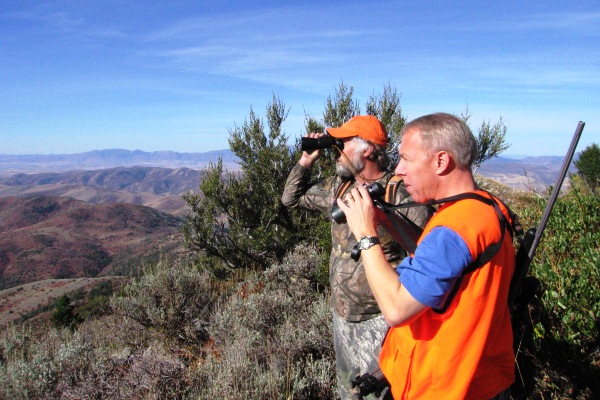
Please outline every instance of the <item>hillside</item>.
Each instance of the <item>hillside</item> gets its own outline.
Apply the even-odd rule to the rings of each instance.
[[[0,290],[27,283],[54,278],[75,278],[127,274],[134,265],[137,269],[144,260],[154,261],[162,254],[173,254],[181,250],[182,245],[179,230],[181,219],[144,206],[121,203],[95,205],[66,197],[37,196],[25,198],[9,197],[0,199]]]
[[[87,291],[105,281],[119,281],[126,282],[127,278],[123,277],[101,277],[93,278],[58,279],[49,279],[30,283],[4,290],[0,290],[0,327],[3,327],[12,322],[17,321],[21,318],[26,319],[30,316],[34,316],[39,319],[47,318],[47,315],[40,317],[37,313],[45,307],[53,305],[55,301],[65,294],[69,294],[76,291]]]
[[[509,187],[530,191],[543,192],[549,186],[554,184],[560,173],[564,157],[552,156],[545,156],[541,157],[529,157],[518,159],[513,159],[502,157],[496,157],[483,163],[477,173],[485,177],[490,178]],[[572,162],[570,172],[575,173],[576,170]],[[568,176],[565,181],[565,185],[569,185]]]
[[[60,172],[21,173],[7,174],[0,178],[0,197],[17,196],[21,197],[42,196],[65,196],[93,204],[114,203],[118,202],[143,205],[174,215],[181,216],[185,213],[187,207],[181,195],[191,190],[196,191],[202,178],[202,171],[185,168],[172,169],[153,167],[141,167],[119,167],[97,170],[76,170]]]

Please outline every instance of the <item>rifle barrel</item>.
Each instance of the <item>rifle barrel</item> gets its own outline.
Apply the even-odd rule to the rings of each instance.
[[[570,146],[563,162],[560,174],[555,184],[550,198],[547,204],[537,229],[536,231],[536,235],[529,251],[528,257],[531,260],[535,254],[537,248],[553,207],[559,194],[562,185],[570,165],[579,140],[586,122],[579,121],[578,125],[573,136]]]

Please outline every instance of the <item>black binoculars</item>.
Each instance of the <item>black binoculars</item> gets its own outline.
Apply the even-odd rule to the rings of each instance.
[[[344,147],[342,141],[331,136],[327,135],[317,138],[313,138],[301,137],[301,150],[310,152],[315,150],[329,148],[335,145],[341,151]]]
[[[385,195],[385,189],[379,182],[375,182],[368,186],[364,184],[369,194],[372,199],[376,199],[381,197]],[[346,217],[344,213],[336,203],[334,203],[330,213],[334,221],[338,223],[342,223],[346,222]]]

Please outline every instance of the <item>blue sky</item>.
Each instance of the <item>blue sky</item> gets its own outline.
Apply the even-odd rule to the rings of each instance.
[[[0,12],[0,154],[64,154],[111,148],[151,151],[201,152],[228,148],[229,130],[242,125],[252,108],[261,118],[274,93],[290,110],[283,129],[292,138],[303,135],[305,114],[320,118],[326,101],[341,81],[354,88],[354,97],[363,108],[369,96],[382,93],[384,85],[391,84],[401,96],[402,111],[409,119],[439,111],[461,114],[468,107],[474,132],[483,121],[496,122],[501,116],[508,127],[507,142],[512,144],[506,155],[565,155],[579,120],[587,122],[578,149],[600,141],[600,5],[599,1],[380,1],[154,1],[122,0],[88,1],[3,1]]]

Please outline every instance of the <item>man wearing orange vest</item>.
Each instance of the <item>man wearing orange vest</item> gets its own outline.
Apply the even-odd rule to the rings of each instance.
[[[330,258],[330,270],[331,300],[333,307],[333,334],[339,397],[343,400],[359,399],[359,393],[352,387],[351,380],[377,367],[380,347],[388,327],[369,288],[361,262],[357,262],[350,257],[356,241],[346,223],[331,222],[332,246]],[[331,210],[336,198],[340,196],[340,188],[348,189],[365,184],[379,183],[386,188],[393,174],[388,168],[390,162],[386,150],[388,135],[383,124],[373,115],[357,115],[338,128],[327,128],[327,134],[341,141],[341,146],[336,145],[337,167],[335,175],[318,180],[313,179],[311,170],[323,154],[323,150],[305,151],[288,176],[282,197],[282,203],[287,206],[319,211],[332,220]],[[391,265],[395,266],[408,254],[382,224],[378,229],[381,248]],[[424,226],[431,215],[430,207],[416,207],[403,212],[419,226]],[[411,199],[401,184],[397,186],[392,203],[397,204]],[[315,139],[323,137],[324,133],[309,133],[306,137]],[[369,395],[369,399],[387,398],[387,393]]]
[[[510,386],[514,380],[514,358],[510,317],[507,301],[510,282],[514,269],[514,249],[510,235],[503,235],[503,227],[494,207],[474,199],[444,202],[426,226],[414,253],[402,261],[396,269],[391,269],[379,245],[375,244],[361,249],[361,255],[369,285],[390,328],[380,354],[380,366],[390,385],[394,399],[508,399]],[[443,201],[448,197],[468,193],[475,193],[490,198],[488,193],[478,190],[471,171],[471,165],[477,153],[477,142],[464,121],[450,114],[437,113],[420,117],[405,125],[401,133],[400,161],[394,173],[402,177],[406,188],[416,202]],[[347,223],[356,238],[377,236],[376,226],[379,213],[366,190],[358,186],[337,202],[347,218]],[[491,259],[478,268],[469,268],[486,249],[496,243],[500,248]],[[504,206],[498,205],[508,222],[509,216]]]

